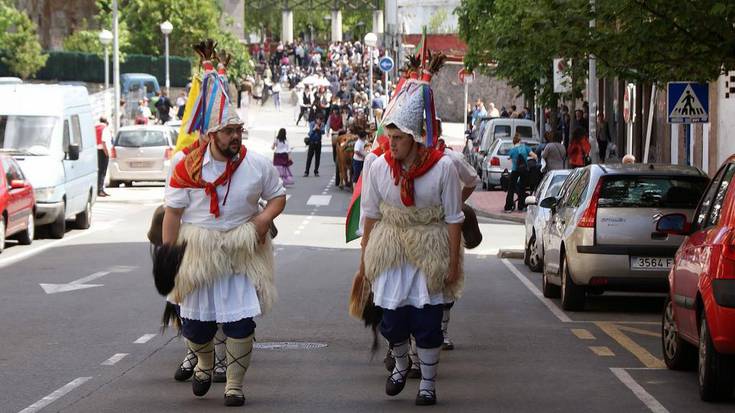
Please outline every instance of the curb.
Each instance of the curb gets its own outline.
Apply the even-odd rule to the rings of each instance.
[[[482,217],[500,220],[513,222],[522,224],[525,223],[525,217],[514,216],[514,215],[501,212],[498,213],[486,211],[476,207],[474,204],[468,201],[467,204],[474,209],[477,215]]]
[[[511,249],[499,249],[498,254],[497,253],[498,258],[521,259],[525,258],[524,257],[524,252],[523,250]]]

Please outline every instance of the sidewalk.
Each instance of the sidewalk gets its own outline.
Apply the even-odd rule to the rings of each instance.
[[[475,209],[478,215],[496,219],[504,220],[521,223],[525,222],[525,212],[517,212],[507,213],[503,212],[506,196],[506,192],[499,190],[490,191],[482,190],[478,188],[473,193],[467,201],[468,205]]]

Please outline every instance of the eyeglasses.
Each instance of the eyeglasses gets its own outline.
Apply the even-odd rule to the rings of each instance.
[[[220,130],[220,132],[224,133],[226,135],[230,135],[241,134],[245,131],[243,127],[225,127]]]

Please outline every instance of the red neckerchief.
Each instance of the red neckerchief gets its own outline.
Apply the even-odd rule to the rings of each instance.
[[[176,188],[197,188],[204,189],[206,194],[210,197],[210,211],[217,219],[220,215],[219,201],[216,189],[219,186],[227,184],[228,188],[223,204],[226,203],[229,187],[230,179],[245,157],[247,152],[246,146],[241,146],[239,156],[236,160],[227,160],[226,168],[223,174],[218,177],[214,182],[207,182],[202,179],[202,168],[204,157],[209,145],[197,145],[192,149],[193,145],[186,149],[191,149],[189,153],[177,164],[171,177],[170,186]]]
[[[415,160],[408,170],[403,169],[400,161],[395,160],[390,151],[385,153],[385,158],[391,170],[395,186],[400,184],[401,200],[405,206],[410,207],[415,205],[414,194],[414,180],[428,172],[442,157],[443,153],[433,148],[427,148],[420,146]]]

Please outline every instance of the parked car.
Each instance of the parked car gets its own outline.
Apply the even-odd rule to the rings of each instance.
[[[519,133],[522,140],[528,142],[536,142],[537,144],[541,142],[537,129],[533,121],[527,119],[507,118],[494,118],[487,123],[482,131],[479,147],[475,161],[476,168],[480,174],[484,161],[492,146],[499,139],[512,139],[515,134]]]
[[[691,217],[708,182],[707,176],[699,169],[686,166],[644,164],[622,165],[600,165],[594,164],[581,169],[566,180],[557,197],[547,197],[539,205],[551,209],[552,216],[543,235],[544,249],[543,290],[546,297],[561,296],[564,310],[580,310],[584,308],[587,292],[601,293],[607,290],[630,291],[665,291],[669,288],[666,280],[675,252],[683,240],[682,236],[666,234],[656,230],[656,223],[661,215],[676,213]]]
[[[501,138],[495,140],[486,153],[482,162],[479,174],[481,178],[482,188],[490,190],[501,185],[501,177],[504,171],[509,172],[512,168],[512,160],[510,159],[509,152],[513,146],[512,138]],[[541,143],[537,141],[523,140],[522,142],[528,146],[533,150]]]
[[[109,174],[111,187],[116,187],[123,183],[128,187],[132,185],[133,181],[165,181],[168,174],[178,132],[169,126],[161,125],[135,125],[121,128],[114,140],[110,158]]]
[[[527,207],[525,219],[525,244],[524,262],[533,272],[541,272],[543,267],[543,259],[544,255],[543,242],[543,231],[548,222],[551,215],[550,210],[537,205],[538,200],[542,200],[548,197],[553,197],[557,196],[565,180],[569,175],[572,170],[556,170],[547,172],[534,193],[526,198],[525,203]]]
[[[67,219],[74,219],[76,228],[87,229],[91,224],[92,207],[97,197],[97,151],[91,104],[86,88],[77,86],[25,84],[15,85],[0,85],[0,148],[10,153],[20,165],[24,174],[33,186],[36,200],[35,226],[48,225],[50,237],[61,238],[65,235]]]
[[[0,153],[0,171],[4,172],[0,178],[0,252],[3,251],[7,237],[15,236],[20,244],[25,245],[31,244],[35,235],[34,214],[35,200],[32,186],[25,178],[19,165],[12,157]]]
[[[472,130],[466,142],[464,153],[467,160],[479,173],[479,165],[477,162],[477,157],[484,132],[488,124],[493,119],[489,117],[484,117],[479,119],[476,126]]]
[[[694,360],[698,360],[698,380],[700,397],[707,402],[727,398],[732,395],[735,378],[735,189],[732,183],[735,176],[735,155],[724,163],[705,192],[691,220],[686,215],[676,213],[664,215],[658,220],[657,232],[673,236],[687,236],[676,254],[668,279],[669,290],[662,321],[662,344],[665,363],[671,369],[684,369],[693,365]]]

